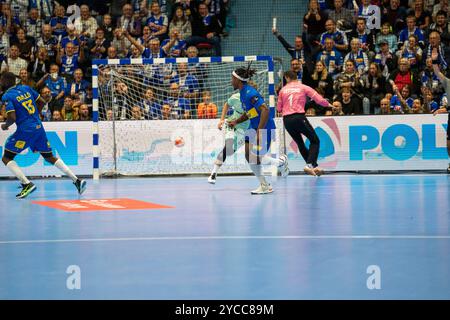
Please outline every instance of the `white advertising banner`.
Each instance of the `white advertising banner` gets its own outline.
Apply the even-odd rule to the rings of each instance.
[[[92,122],[43,122],[47,135],[48,139],[55,155],[59,157],[78,175],[92,175]],[[23,170],[26,175],[31,176],[58,176],[62,174],[58,169],[45,162],[39,153],[33,153],[28,149],[18,155],[14,159]],[[0,130],[0,148],[1,154],[3,154],[4,146],[7,138],[16,130],[16,126],[14,125],[6,131]],[[11,176],[10,171],[2,164],[0,164],[0,177]]]
[[[430,170],[446,168],[448,161],[446,146],[447,115],[391,115],[387,116],[317,117],[308,118],[315,128],[320,140],[319,164],[328,171]],[[209,172],[216,157],[223,147],[224,133],[217,128],[218,119],[205,120],[133,121],[116,121],[114,128],[112,122],[100,122],[100,169],[102,173],[116,172],[120,174],[140,175],[153,174],[188,174]],[[52,122],[44,124],[51,145],[56,155],[60,157],[79,175],[92,175],[92,122]],[[281,119],[277,119],[276,141],[272,146],[272,151],[275,157],[286,148],[291,171],[301,171],[305,163],[291,137],[283,133]],[[60,175],[60,171],[45,163],[41,156],[28,150],[15,158],[28,176],[49,176]],[[240,148],[235,155],[228,157],[225,164],[222,168],[222,172],[235,173],[249,172],[244,155],[244,148]],[[14,126],[7,131],[0,131],[0,150],[3,154],[3,146],[8,136],[15,130]],[[6,177],[11,175],[5,166],[0,166],[0,176]]]

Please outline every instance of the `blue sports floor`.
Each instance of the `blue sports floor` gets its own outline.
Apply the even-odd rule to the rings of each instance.
[[[89,180],[84,199],[129,198],[176,207],[169,209],[85,212],[65,212],[38,205],[31,202],[58,199],[79,199],[70,180],[35,180],[38,190],[25,200],[15,200],[18,182],[0,180],[0,299],[450,299],[450,175],[326,175],[319,178],[307,176],[290,176],[276,181],[273,195],[253,196],[248,192],[258,186],[255,177],[219,177],[216,185],[208,185],[205,177],[165,178],[102,179],[98,185]],[[66,283],[69,276],[67,268],[73,264],[80,268],[80,289],[68,290]],[[378,283],[380,288],[369,290],[369,283]],[[374,274],[370,266],[378,266]]]

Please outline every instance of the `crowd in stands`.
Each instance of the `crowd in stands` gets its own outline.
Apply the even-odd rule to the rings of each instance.
[[[49,101],[42,109],[41,115],[42,121],[91,120],[92,115],[92,59],[187,57],[195,57],[202,53],[206,55],[221,55],[221,39],[228,34],[224,28],[228,7],[228,0],[112,0],[106,1],[68,0],[0,0],[0,72],[11,71],[17,76],[17,83],[31,86]],[[217,107],[211,100],[211,93],[203,86],[204,70],[201,64],[194,65],[181,64],[164,74],[157,68],[150,70],[136,70],[136,74],[148,71],[142,78],[147,87],[140,86],[140,99],[131,103],[122,103],[129,97],[120,94],[132,89],[132,85],[119,81],[114,82],[116,93],[113,107],[101,105],[103,118],[130,119],[169,119],[190,118],[194,112],[198,118],[217,118]],[[111,76],[104,67],[99,76],[100,87],[109,81]],[[153,85],[169,84],[165,94],[161,95]],[[0,122],[5,120],[5,105],[0,107]],[[77,10],[73,5],[80,9],[77,17]]]
[[[294,46],[287,42],[276,28],[272,30],[274,34],[291,55],[291,70],[296,71],[301,82],[314,88],[333,104],[333,110],[327,110],[311,102],[307,106],[307,115],[404,114],[430,113],[447,106],[447,98],[442,83],[433,71],[433,63],[438,64],[443,74],[447,74],[450,55],[450,26],[448,19],[450,6],[448,0],[348,0],[310,0],[307,12],[303,18],[303,34],[296,36]],[[379,18],[380,28],[371,28],[377,14]],[[433,52],[437,53],[438,58],[433,61],[431,57]]]
[[[17,75],[17,83],[28,84],[50,100],[43,108],[41,115],[43,121],[91,120],[93,92],[91,80],[93,59],[188,57],[222,54],[221,41],[228,33],[225,29],[229,0],[112,0],[108,1],[66,0],[0,0],[0,72],[10,71]],[[298,74],[298,79],[314,88],[334,105],[333,110],[327,110],[308,101],[307,115],[334,115],[430,113],[446,106],[448,98],[438,77],[433,73],[431,54],[437,51],[439,68],[446,75],[449,67],[450,47],[449,0],[309,0],[307,12],[303,18],[303,33],[295,37],[293,46],[275,29],[271,30],[291,56],[291,69]],[[165,119],[218,118],[220,107],[215,104],[206,82],[207,73],[205,64],[182,64],[130,69],[131,77],[116,77],[113,82],[111,70],[106,66],[99,71],[99,92],[111,100],[100,105],[100,119]],[[77,5],[80,13],[78,17],[69,10],[73,4]],[[371,27],[378,12],[380,17],[379,28]],[[0,122],[5,119],[5,106],[0,106]]]

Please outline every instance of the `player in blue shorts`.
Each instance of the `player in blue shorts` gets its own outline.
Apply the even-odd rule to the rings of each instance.
[[[15,156],[29,147],[34,152],[39,152],[44,158],[48,162],[54,165],[64,173],[71,178],[79,193],[82,194],[86,187],[86,182],[77,178],[61,159],[54,157],[39,115],[42,107],[45,103],[44,99],[33,89],[25,85],[16,85],[16,76],[10,72],[4,72],[0,78],[0,83],[3,93],[2,102],[6,104],[6,109],[7,117],[6,122],[1,125],[1,130],[7,130],[12,124],[16,123],[17,129],[7,140],[5,146],[5,150],[2,159],[3,162],[8,168],[20,181],[22,185],[22,189],[20,193],[16,195],[16,198],[25,198],[35,190],[36,186],[31,182],[27,178],[14,160]]]
[[[255,194],[265,194],[273,192],[272,186],[266,180],[262,173],[261,165],[271,164],[277,167],[283,176],[288,175],[287,159],[286,155],[282,155],[277,159],[271,157],[269,153],[271,144],[275,139],[275,121],[274,123],[275,108],[269,109],[260,93],[254,88],[247,83],[254,74],[256,70],[250,69],[250,65],[246,68],[239,68],[232,72],[232,85],[234,89],[240,89],[240,98],[246,112],[238,119],[228,122],[229,127],[234,127],[238,124],[248,120],[250,120],[249,128],[246,132],[245,137],[245,151],[246,159],[249,164],[252,171],[258,179],[260,183],[260,187],[250,193]]]

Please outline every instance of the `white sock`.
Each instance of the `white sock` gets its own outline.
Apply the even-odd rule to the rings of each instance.
[[[220,166],[216,164],[215,163],[212,171],[212,174],[217,174],[217,173],[221,166]]]
[[[261,163],[264,165],[270,165],[275,166],[277,167],[281,165],[281,160],[274,158],[268,155],[266,155],[261,159]]]
[[[261,173],[261,165],[253,164],[249,164],[250,167],[252,171],[258,179],[261,184],[267,184],[267,182],[265,178]]]
[[[30,182],[19,167],[16,162],[12,160],[13,161],[9,161],[7,165],[6,165],[13,174],[19,179],[22,184],[29,184]]]
[[[73,182],[76,182],[78,178],[77,177],[71,170],[71,169],[66,166],[64,162],[60,159],[58,159],[54,164],[55,166],[65,174],[71,178]]]

